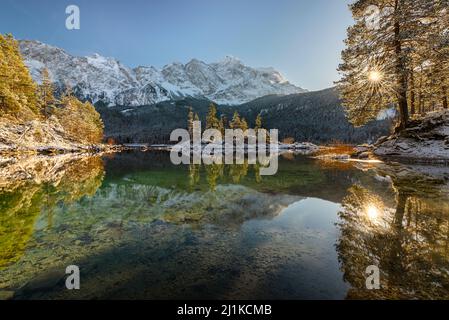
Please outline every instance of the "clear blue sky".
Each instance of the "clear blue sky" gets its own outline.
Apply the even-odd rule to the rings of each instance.
[[[0,33],[12,33],[16,38],[37,40],[60,47],[74,55],[88,55],[96,52],[106,56],[114,57],[130,67],[141,65],[153,65],[157,67],[176,61],[185,63],[194,58],[209,62],[219,61],[226,55],[238,56],[245,64],[255,67],[273,67],[279,70],[292,82],[312,91],[332,86],[338,78],[337,68],[347,28],[353,21],[347,6],[351,0],[162,0],[38,0],[0,0]],[[81,30],[68,31],[65,27],[65,7],[70,4],[79,5],[81,12]]]

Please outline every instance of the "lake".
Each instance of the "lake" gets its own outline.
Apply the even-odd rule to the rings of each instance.
[[[0,165],[0,297],[20,299],[343,299],[449,299],[449,167],[320,160],[290,153],[280,155],[278,173],[273,176],[260,176],[258,165],[172,165],[167,152],[129,152],[100,156],[42,156],[1,159]],[[81,290],[67,290],[65,286],[65,268],[70,265],[80,266]],[[380,271],[380,290],[369,290],[366,286],[366,268],[375,265]]]

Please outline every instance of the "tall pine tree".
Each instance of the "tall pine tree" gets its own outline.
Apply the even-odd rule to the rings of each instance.
[[[220,122],[218,118],[217,117],[217,111],[216,107],[213,103],[211,104],[210,104],[208,112],[206,119],[206,129],[215,129],[220,130]]]
[[[3,36],[0,33],[0,114],[9,114],[19,119],[28,119],[36,117],[40,114],[40,109],[37,102],[36,86],[30,75],[28,69],[25,65],[19,50],[17,41],[10,35]]]
[[[44,68],[41,73],[42,78],[42,82],[38,87],[40,103],[45,115],[49,116],[53,114],[56,101],[54,94],[54,87],[52,82],[50,78],[49,72],[47,68]]]
[[[191,140],[193,136],[193,130],[194,114],[192,109],[190,106],[188,114],[188,130]]]
[[[381,110],[395,106],[399,113],[399,129],[406,127],[410,113],[424,113],[437,107],[447,108],[448,67],[449,61],[448,51],[449,45],[448,0],[359,0],[350,6],[356,23],[348,29],[347,47],[342,54],[343,61],[339,69],[343,78],[338,84],[349,119],[354,125],[362,125],[370,120],[375,119]]]
[[[235,111],[232,119],[230,123],[230,128],[233,129],[240,129],[242,124],[241,125],[241,121],[239,113],[236,111]]]

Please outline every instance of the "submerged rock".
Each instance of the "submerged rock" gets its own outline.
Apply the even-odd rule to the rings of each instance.
[[[9,300],[13,299],[15,293],[14,291],[6,290],[0,290],[0,300]]]
[[[354,148],[354,152],[352,153],[351,154],[351,158],[356,159],[364,160],[371,159],[372,157],[372,153],[373,147],[372,145],[364,144],[365,145],[360,145]]]
[[[54,269],[42,274],[38,275],[33,279],[23,286],[18,293],[19,296],[26,295],[24,296],[34,293],[39,292],[43,292],[54,289],[58,284],[62,282],[65,274],[63,269]]]
[[[356,156],[360,159],[369,159],[370,157],[370,152],[362,152],[360,153]]]

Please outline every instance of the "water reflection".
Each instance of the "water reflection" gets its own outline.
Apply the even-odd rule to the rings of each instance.
[[[11,159],[0,168],[0,174],[1,178],[0,187],[0,269],[20,259],[33,233],[36,221],[42,212],[46,212],[48,228],[51,228],[53,219],[54,209],[57,203],[62,202],[67,204],[75,202],[85,195],[93,195],[101,185],[104,174],[102,161],[100,157],[90,157],[78,158],[63,156],[49,158],[45,157],[35,157],[19,159]]]
[[[247,177],[250,167],[253,171],[254,177],[254,182],[259,183],[262,179],[260,172],[260,165],[259,163],[251,165],[248,164],[248,160],[246,160],[241,164],[217,164],[205,165],[204,168],[206,174],[207,180],[210,190],[215,191],[219,180],[226,181],[225,177],[227,178],[231,178],[232,183],[239,184],[243,178]],[[189,172],[190,182],[192,186],[200,182],[200,165],[189,165]]]
[[[339,214],[341,221],[337,224],[341,234],[336,245],[344,277],[352,286],[346,298],[360,299],[449,299],[449,293],[449,216],[448,194],[444,192],[447,185],[446,175],[447,169],[442,168],[442,172],[436,177],[431,177],[412,171],[402,170],[400,175],[390,171],[392,175],[392,184],[395,191],[395,200],[393,204],[386,204],[384,199],[370,189],[357,185],[352,186],[342,203],[342,210]],[[381,290],[367,290],[365,284],[366,277],[365,270],[370,265],[379,266],[381,274]],[[378,172],[385,174],[382,168]]]
[[[258,164],[172,166],[167,153],[129,153],[104,157],[37,157],[5,160],[0,165],[0,290],[12,290],[16,299],[41,298],[247,298],[333,299],[354,298],[448,298],[449,202],[447,198],[447,169],[421,168],[410,170],[403,166],[356,163],[336,164],[289,154],[280,158],[278,175],[260,177]],[[63,286],[64,269],[68,264],[78,264],[83,271],[83,291],[69,293]],[[382,290],[369,291],[365,287],[365,268],[372,264],[380,266]]]

